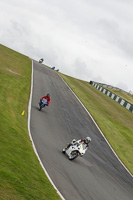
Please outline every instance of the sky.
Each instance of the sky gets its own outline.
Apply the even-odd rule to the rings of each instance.
[[[45,64],[51,67],[55,66],[55,69],[59,69],[61,73],[89,82],[90,80],[118,87],[128,92],[133,90],[133,10],[133,0],[61,0],[34,0],[30,1],[24,0],[0,0],[0,43],[33,59],[38,60],[43,57]]]

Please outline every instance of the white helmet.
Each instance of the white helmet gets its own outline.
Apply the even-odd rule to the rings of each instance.
[[[91,138],[90,137],[86,137],[85,142],[87,145],[90,141],[91,143]]]

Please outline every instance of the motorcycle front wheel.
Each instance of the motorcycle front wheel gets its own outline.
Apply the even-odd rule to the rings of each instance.
[[[72,151],[69,157],[69,160],[73,160],[77,158],[78,156],[78,151]]]
[[[40,112],[42,108],[43,107],[39,104],[41,103],[38,104],[39,110]]]

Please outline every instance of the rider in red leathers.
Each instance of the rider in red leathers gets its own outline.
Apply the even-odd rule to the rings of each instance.
[[[51,99],[50,94],[48,94],[43,96],[42,96],[40,100],[40,102],[41,102],[43,98],[47,99],[47,105],[48,107],[51,102]]]

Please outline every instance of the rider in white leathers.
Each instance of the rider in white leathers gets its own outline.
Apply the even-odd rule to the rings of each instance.
[[[69,147],[74,144],[78,144],[82,143],[86,149],[87,148],[89,147],[89,143],[91,142],[91,138],[89,137],[84,138],[86,139],[81,139],[76,141],[74,138],[71,143],[67,144],[69,145],[63,150],[70,148]]]

